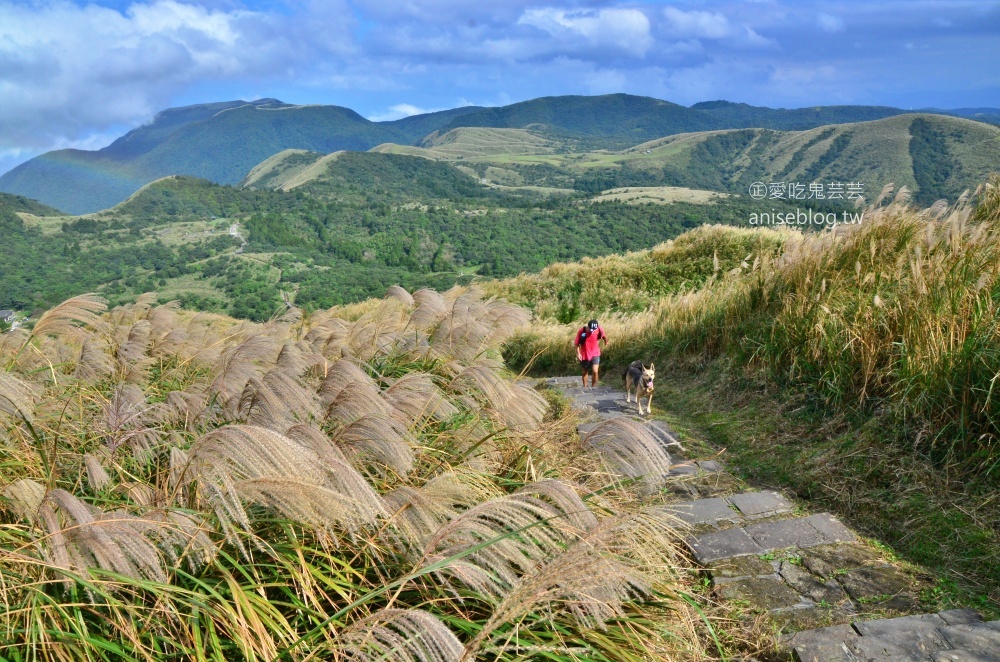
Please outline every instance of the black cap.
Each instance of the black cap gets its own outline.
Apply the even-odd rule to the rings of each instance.
[[[588,322],[588,327],[592,330],[593,330],[597,329],[599,325],[597,320],[593,319]]]

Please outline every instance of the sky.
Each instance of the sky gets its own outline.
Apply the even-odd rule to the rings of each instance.
[[[669,1],[475,0],[0,0],[0,173],[40,153],[61,148],[97,149],[166,108],[205,102],[272,97],[293,104],[341,104],[375,121],[466,105],[500,105],[550,95],[625,93],[655,97],[686,105],[716,99],[787,108],[841,104],[865,104],[915,108],[1000,107],[1000,0],[683,0]]]

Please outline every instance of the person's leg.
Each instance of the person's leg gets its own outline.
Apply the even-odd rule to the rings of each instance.
[[[592,375],[591,373],[592,386],[596,386],[598,382],[599,374],[599,357],[595,357],[592,361]]]
[[[586,361],[581,361],[582,375],[582,384],[585,389],[587,385],[587,377],[591,370],[591,364]]]

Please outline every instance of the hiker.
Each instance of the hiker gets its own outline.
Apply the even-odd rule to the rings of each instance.
[[[596,319],[592,319],[578,331],[573,342],[577,349],[577,356],[583,372],[582,376],[583,387],[587,387],[587,375],[591,375],[591,386],[596,386],[599,378],[600,349],[599,342],[603,340],[606,345],[608,338]]]

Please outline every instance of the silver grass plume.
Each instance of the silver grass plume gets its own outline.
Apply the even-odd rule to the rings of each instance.
[[[135,384],[124,384],[118,386],[111,398],[102,407],[103,415],[98,425],[104,435],[104,443],[111,452],[126,444],[138,458],[148,454],[158,441],[158,435],[155,429],[148,425],[147,414],[151,408],[146,404],[144,392]]]
[[[321,430],[309,424],[297,424],[285,431],[284,435],[316,453],[322,462],[348,463],[349,459],[334,441]]]
[[[353,382],[341,390],[329,406],[327,413],[327,420],[334,421],[341,424],[348,424],[366,417],[377,416],[387,416],[393,413],[393,409],[382,397],[378,387],[371,383]]]
[[[80,355],[76,365],[75,374],[78,378],[92,382],[109,377],[113,374],[114,366],[112,358],[109,354],[106,343],[96,337],[88,337],[83,343],[80,351]]]
[[[448,313],[448,304],[438,292],[428,289],[421,289],[413,293],[412,297],[417,306],[410,318],[409,325],[417,329],[428,330],[437,325]]]
[[[126,340],[120,344],[116,353],[116,358],[122,378],[130,382],[139,382],[144,380],[146,371],[153,359],[146,355],[149,347],[151,328],[149,322],[143,319],[136,322],[130,327]]]
[[[104,299],[93,293],[76,296],[67,300],[44,313],[35,325],[29,337],[40,337],[48,335],[59,335],[80,326],[87,326],[98,331],[104,326],[100,316],[106,309],[106,303]]]
[[[150,325],[152,335],[156,337],[161,337],[180,326],[177,312],[180,308],[179,301],[171,301],[150,309],[146,315],[146,318]]]
[[[353,383],[361,383],[375,386],[374,380],[357,364],[347,359],[342,359],[333,364],[319,388],[318,392],[322,402],[327,405],[331,404],[346,386]]]
[[[240,418],[250,424],[282,430],[297,421],[303,422],[319,418],[319,404],[317,398],[294,378],[279,370],[271,370],[262,380],[251,376],[240,398],[239,407]]]
[[[88,479],[88,483],[94,491],[99,492],[106,488],[110,482],[110,477],[98,458],[88,453],[83,455],[84,464]]]
[[[458,413],[458,409],[445,399],[430,375],[424,373],[412,372],[398,379],[387,389],[382,394],[383,398],[412,425],[424,419],[432,417],[439,420],[447,420]]]
[[[460,556],[435,573],[440,584],[457,591],[456,583],[494,599],[502,599],[521,578],[583,533],[582,525],[592,525],[593,516],[569,486],[553,480],[527,486],[518,492],[482,503],[457,516],[434,533],[427,541],[422,559],[431,563],[440,562],[451,557]],[[474,551],[469,551],[484,543],[490,544]]]
[[[145,534],[159,527],[158,522],[146,520],[120,511],[106,513],[81,501],[65,490],[56,489],[49,492],[38,511],[39,517],[47,532],[47,556],[55,565],[86,576],[90,569],[103,569],[137,579],[146,579],[161,582],[167,582],[167,565],[162,551]],[[183,548],[189,541],[184,540],[179,547]]]
[[[415,302],[414,297],[405,289],[398,285],[393,285],[388,288],[385,294],[385,298],[392,298],[399,301],[408,308],[413,307]]]
[[[204,394],[175,390],[167,393],[164,404],[158,409],[158,421],[165,423],[182,424],[185,429],[189,429],[195,426],[206,413],[207,400]]]
[[[149,352],[150,356],[157,357],[177,356],[181,355],[190,348],[190,337],[188,331],[183,327],[179,326],[170,329],[160,334],[155,333],[150,346]]]
[[[252,334],[237,345],[224,350],[215,367],[215,377],[209,389],[209,393],[218,394],[223,403],[227,403],[230,399],[238,398],[247,382],[252,377],[257,376],[263,372],[259,364],[273,365],[279,350],[273,338],[262,334]]]
[[[348,660],[356,661],[417,662],[458,662],[464,648],[455,635],[436,617],[424,611],[411,609],[384,609],[351,625],[338,633],[340,653]]]
[[[680,553],[680,537],[670,525],[673,519],[662,512],[648,510],[633,514],[607,518],[586,531],[566,548],[519,579],[494,608],[491,617],[466,648],[463,660],[482,653],[500,654],[516,652],[508,642],[497,643],[492,635],[503,623],[516,622],[532,611],[568,612],[585,628],[602,628],[609,619],[625,615],[625,603],[652,597],[657,579],[665,573],[674,574],[683,564]]]
[[[29,423],[33,421],[33,416],[36,394],[33,388],[10,373],[0,371],[0,410],[9,414],[19,416]]]
[[[335,431],[333,439],[355,467],[367,470],[374,464],[386,467],[400,476],[404,476],[410,472],[415,461],[414,448],[416,444],[403,424],[385,414],[375,413],[359,417]]]
[[[303,356],[303,352],[295,342],[289,340],[284,343],[276,361],[276,367],[292,377],[298,378],[302,377],[310,366]]]
[[[196,441],[189,451],[190,475],[197,480],[201,494],[215,511],[227,537],[242,548],[237,535],[240,529],[249,531],[251,522],[243,504],[244,500],[272,508],[283,516],[321,529],[339,525],[351,531],[384,515],[385,509],[379,496],[349,464],[337,462],[332,455],[321,458],[317,452],[277,432],[253,426],[227,426],[213,431]]]
[[[332,358],[340,358],[342,354],[342,347],[349,333],[349,327],[346,321],[339,318],[329,318],[313,326],[304,336],[304,340],[310,343],[325,356]]]
[[[644,490],[655,491],[662,486],[670,470],[671,459],[663,444],[654,436],[644,424],[628,418],[619,417],[610,419],[598,425],[582,440],[582,446],[586,449],[594,451],[606,466],[614,473],[621,477],[640,480]]]
[[[8,506],[19,519],[34,520],[40,506],[45,498],[46,488],[39,483],[30,479],[20,479],[3,487],[0,492],[8,501]]]
[[[345,354],[365,362],[376,356],[390,353],[400,333],[406,327],[408,317],[401,303],[394,299],[382,301],[377,308],[365,314],[352,325],[350,335],[343,350]]]
[[[483,408],[487,410],[491,417],[506,426],[521,430],[535,429],[541,421],[548,406],[543,397],[527,385],[509,381],[488,366],[477,364],[462,369],[449,385],[449,390],[465,395],[464,401],[475,409]]]
[[[442,526],[457,515],[484,501],[501,496],[501,492],[492,481],[480,474],[468,472],[450,471],[439,475],[420,487],[404,485],[393,490],[383,497],[386,507],[392,515],[393,531],[398,534],[397,538],[410,550],[421,549],[425,541]]]
[[[548,408],[548,403],[540,393],[530,386],[522,383],[515,382],[510,384],[508,399],[499,407],[488,413],[491,419],[498,421],[503,425],[512,429],[520,431],[534,430],[540,425]]]

